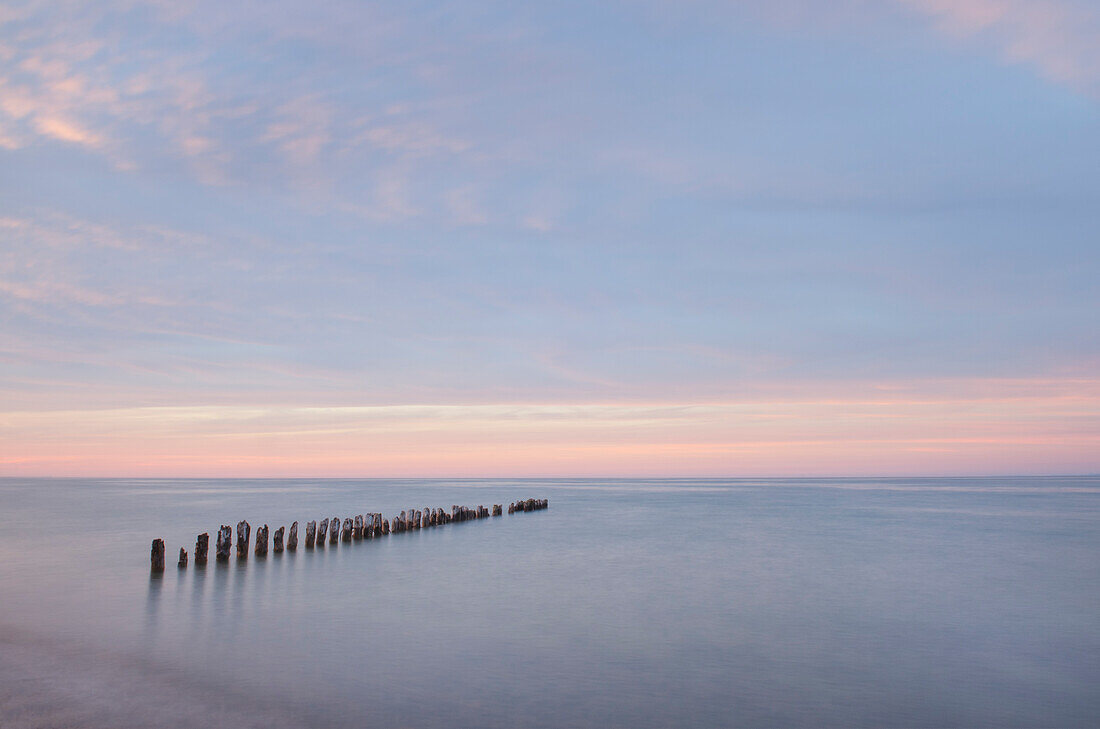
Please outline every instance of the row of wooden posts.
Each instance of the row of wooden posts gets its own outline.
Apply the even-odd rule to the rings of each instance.
[[[412,509],[402,512],[391,521],[379,513],[368,513],[341,520],[337,517],[307,522],[305,530],[305,548],[323,547],[327,538],[330,544],[355,540],[376,538],[397,533],[503,514],[503,505],[495,504],[491,511],[481,504],[475,509],[454,504],[450,513],[441,508]],[[274,552],[296,551],[298,544],[298,521],[290,526],[284,546],[284,527],[280,526],[273,534],[272,545]],[[216,559],[221,562],[228,562],[232,548],[233,531],[229,525],[222,525],[218,531],[216,546]],[[247,559],[251,534],[251,525],[242,519],[236,526],[236,553],[238,559]],[[548,508],[548,499],[528,499],[509,504],[508,513],[535,511]],[[153,539],[151,550],[151,563],[153,571],[164,571],[165,546],[164,539]],[[209,546],[209,532],[197,535],[194,554],[196,565],[206,565]],[[268,552],[268,524],[257,528],[254,550],[256,556],[266,556]],[[188,552],[181,546],[179,554],[178,568],[187,568]]]

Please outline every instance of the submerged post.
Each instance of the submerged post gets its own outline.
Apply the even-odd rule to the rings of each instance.
[[[296,551],[298,540],[298,522],[296,521],[291,525],[287,540],[286,549],[291,552]]]
[[[209,533],[198,534],[195,549],[195,562],[196,566],[207,564],[207,560],[209,541]]]
[[[163,539],[157,539],[152,540],[151,551],[151,571],[158,572],[164,570],[164,565],[165,545]]]
[[[245,519],[238,523],[236,528],[237,532],[237,555],[238,559],[247,559],[248,547],[250,539],[250,534],[251,530],[250,525]]]
[[[230,554],[232,539],[232,530],[230,526],[226,525],[222,525],[219,530],[216,545],[216,559],[221,562],[228,561]]]

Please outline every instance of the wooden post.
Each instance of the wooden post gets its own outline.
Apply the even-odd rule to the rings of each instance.
[[[298,522],[296,521],[291,525],[287,540],[286,549],[292,552],[296,551],[298,540]]]
[[[151,570],[155,572],[162,572],[164,568],[165,545],[163,539],[157,539],[152,540],[151,551]]]
[[[328,518],[324,518],[319,523],[317,531],[317,547],[323,547],[326,540],[329,522]]]
[[[362,515],[356,515],[353,522],[352,535],[353,539],[358,540],[363,538],[363,525],[364,521]]]
[[[188,553],[182,546],[180,549],[178,563],[178,568],[183,569],[187,568],[188,562]]]
[[[342,540],[346,543],[352,541],[353,527],[353,522],[351,518],[344,518],[341,536]]]
[[[250,534],[251,530],[250,525],[245,519],[238,523],[236,528],[237,532],[237,555],[238,559],[247,559],[248,547],[250,539]]]
[[[262,527],[258,527],[256,537],[255,552],[256,556],[266,556],[268,552],[268,540],[269,532],[268,525],[264,524]]]
[[[307,523],[306,528],[305,544],[306,548],[314,548],[317,530],[317,525],[316,521],[311,521]]]
[[[494,504],[492,511],[492,516],[496,517],[498,516],[502,516],[502,504]]]
[[[197,539],[195,549],[195,562],[196,566],[205,565],[207,561],[209,542],[209,533],[204,533],[197,536]]]
[[[382,531],[383,535],[388,535],[390,532],[390,525],[389,520],[383,518],[382,525]]]
[[[281,553],[284,549],[284,527],[280,526],[273,534],[273,553]]]
[[[226,525],[222,525],[219,530],[216,545],[216,560],[222,562],[228,561],[230,554],[232,542],[232,530],[230,526]]]
[[[339,517],[334,517],[330,519],[329,528],[330,526],[329,535],[330,533],[329,544],[337,544],[339,537],[339,533],[340,521]]]

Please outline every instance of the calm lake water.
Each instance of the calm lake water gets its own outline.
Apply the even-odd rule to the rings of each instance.
[[[1100,477],[1062,478],[759,480],[0,480],[0,655],[0,726],[169,726],[233,719],[237,726],[534,727],[1100,727]],[[212,545],[219,524],[285,525],[339,515],[508,502],[527,497],[548,498],[551,508],[384,537],[217,566]],[[177,572],[175,555],[205,530],[211,534],[211,564]],[[166,539],[169,565],[161,577],[149,575],[149,545],[154,536]]]

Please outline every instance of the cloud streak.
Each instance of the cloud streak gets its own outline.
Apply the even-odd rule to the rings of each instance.
[[[1100,382],[1073,383],[1073,396],[1015,395],[994,383],[986,383],[984,396],[963,395],[947,399],[881,400],[836,399],[678,405],[651,404],[457,405],[338,407],[220,406],[8,413],[0,423],[0,432],[21,457],[0,466],[7,473],[17,475],[82,473],[107,475],[364,476],[767,475],[882,475],[976,473],[1012,473],[1037,473],[1066,468],[1088,470],[1097,463],[1085,453],[1100,448]],[[1092,427],[1072,427],[1073,420]]]

